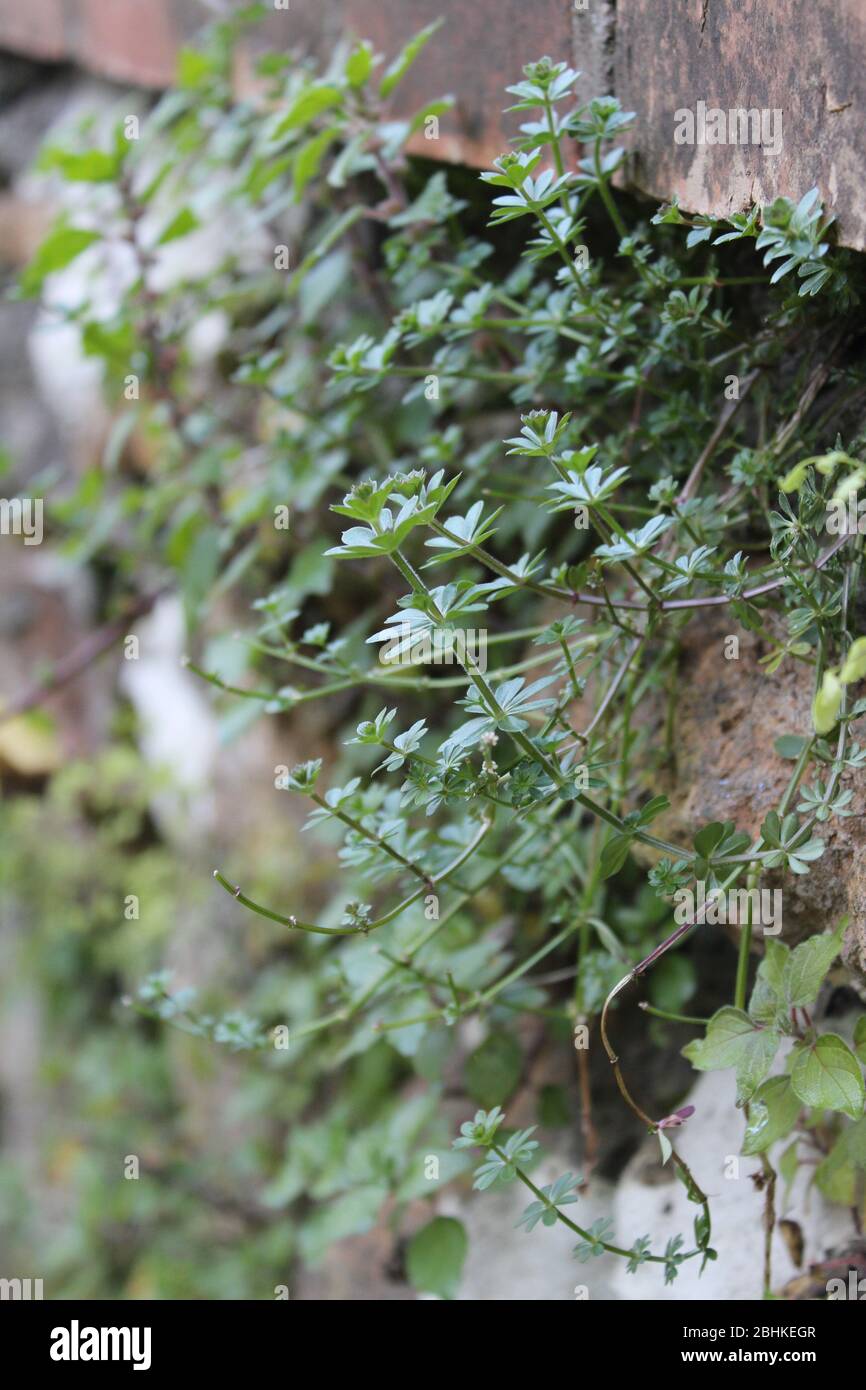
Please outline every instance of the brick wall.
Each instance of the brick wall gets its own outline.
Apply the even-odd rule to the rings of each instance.
[[[866,143],[866,0],[618,0],[614,81],[617,96],[640,116],[640,153],[630,169],[637,186],[668,197],[676,192],[684,208],[721,214],[780,196],[799,197],[815,184],[837,215],[844,243],[866,250],[866,196],[863,191],[863,154]],[[781,152],[774,158],[749,145],[676,145],[672,139],[675,110],[694,107],[699,99],[720,109],[745,108],[780,112]]]
[[[630,176],[636,186],[660,199],[676,194],[685,209],[720,214],[783,194],[797,196],[816,183],[837,214],[843,243],[866,250],[866,201],[860,176],[866,95],[866,0],[562,0],[288,0],[289,9],[274,11],[265,24],[269,45],[324,52],[344,25],[390,52],[438,13],[447,20],[399,91],[400,110],[413,108],[429,96],[450,93],[457,99],[454,112],[443,123],[436,156],[483,166],[501,152],[514,125],[503,113],[505,83],[516,80],[527,57],[569,58],[584,74],[585,96],[612,90],[642,117]],[[160,88],[171,83],[176,51],[203,24],[240,0],[0,0],[0,46],[51,61],[68,60],[115,80]],[[674,112],[702,101],[709,107],[781,110],[781,149],[775,157],[753,145],[678,145],[673,140]]]
[[[162,88],[172,83],[177,49],[192,39],[201,26],[239,7],[246,0],[0,0],[0,46],[48,61],[68,60],[109,78],[148,87]],[[289,0],[290,9],[277,11],[265,22],[264,31],[270,44],[312,50],[341,30],[345,7],[344,0]]]

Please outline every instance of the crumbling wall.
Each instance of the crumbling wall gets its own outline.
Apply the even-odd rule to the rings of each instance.
[[[523,62],[544,55],[571,61],[584,75],[583,97],[611,92],[638,115],[627,179],[657,200],[677,197],[685,210],[721,215],[782,195],[798,197],[816,184],[837,216],[842,244],[866,249],[866,201],[860,171],[866,75],[866,11],[861,0],[836,0],[832,5],[806,0],[536,0],[373,0],[272,0],[272,11],[254,42],[301,53],[327,54],[342,29],[373,39],[381,51],[392,54],[412,35],[439,16],[445,22],[396,93],[394,110],[403,115],[433,95],[454,94],[455,110],[442,121],[440,139],[423,146],[428,157],[484,166],[501,153],[521,118],[504,114],[506,84],[518,80]],[[85,0],[0,0],[0,47],[51,62],[71,62],[109,79],[157,89],[172,83],[177,50],[205,23],[228,15],[242,0]],[[752,111],[777,125],[778,140],[731,140],[729,130],[714,129],[710,139],[676,142],[677,111],[697,111],[700,102],[706,112]],[[251,88],[250,53],[238,64],[238,86]]]

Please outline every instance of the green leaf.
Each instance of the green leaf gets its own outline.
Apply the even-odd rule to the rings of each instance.
[[[708,1022],[706,1036],[702,1039],[695,1039],[682,1049],[683,1055],[689,1059],[697,1070],[716,1070],[735,1066],[742,1053],[745,1042],[755,1031],[755,1024],[746,1013],[731,1006],[725,1006],[716,1012]]]
[[[206,84],[217,71],[216,64],[211,56],[195,49],[185,48],[180,50],[177,61],[177,78],[178,86],[184,90],[195,90]]]
[[[722,823],[714,822],[702,828],[695,836],[693,841],[696,852],[703,858],[709,858],[715,848],[722,840],[725,828]]]
[[[183,208],[175,216],[164,230],[158,240],[157,245],[161,246],[183,237],[196,230],[201,225],[199,220],[190,208]]]
[[[747,1156],[764,1152],[790,1132],[794,1125],[802,1107],[801,1102],[792,1087],[789,1076],[775,1076],[767,1079],[758,1089],[750,1102],[749,1117],[741,1152]]]
[[[629,834],[621,833],[616,833],[606,842],[601,855],[601,877],[605,879],[610,877],[619,871],[623,866],[628,856],[632,838]]]
[[[793,949],[785,963],[782,979],[782,993],[787,1007],[804,1006],[814,1001],[831,965],[838,955],[841,948],[845,924],[843,923],[834,931],[815,936]]]
[[[775,740],[774,747],[780,757],[790,760],[796,760],[800,755],[803,749],[809,741],[807,737],[795,735],[782,735]]]
[[[443,1299],[452,1299],[457,1291],[468,1247],[467,1235],[461,1222],[451,1217],[436,1217],[413,1236],[408,1244],[406,1260],[407,1273],[412,1286],[420,1291],[438,1294]]]
[[[76,153],[53,147],[49,147],[43,150],[37,163],[38,170],[59,170],[67,181],[96,183],[112,181],[116,176],[121,165],[121,151],[107,153],[98,149]]]
[[[770,1027],[757,1030],[747,1041],[736,1067],[737,1095],[737,1105],[741,1106],[749,1102],[769,1071],[775,1058],[781,1039],[781,1034]]]
[[[637,820],[637,824],[642,827],[649,824],[671,805],[666,795],[659,795],[652,798],[639,809]]]
[[[467,1059],[464,1071],[464,1080],[468,1094],[481,1105],[490,1108],[504,1103],[510,1096],[519,1082],[522,1069],[522,1051],[519,1044],[512,1034],[500,1031],[491,1033]]]
[[[766,1024],[774,1021],[779,1013],[785,1013],[785,1000],[783,986],[783,977],[786,963],[789,957],[789,948],[782,943],[768,937],[765,942],[765,956],[759,966],[748,1010],[751,1017],[757,1022]]]
[[[862,1072],[855,1057],[841,1037],[828,1033],[818,1038],[816,1042],[800,1051],[791,1073],[791,1083],[794,1090],[804,1104],[816,1109],[829,1109],[843,1112],[856,1120],[862,1116],[864,1107],[864,1084]]]
[[[383,98],[387,98],[403,78],[433,35],[441,26],[444,20],[440,19],[427,26],[411,39],[386,70],[379,87],[379,95]]]
[[[304,190],[310,180],[316,176],[326,153],[329,147],[337,137],[337,131],[328,129],[309,140],[299,150],[295,159],[293,169],[293,185],[295,202],[299,201]]]
[[[352,50],[346,62],[345,73],[348,82],[354,89],[363,86],[372,71],[374,56],[374,52],[371,44],[365,41],[359,44]]]
[[[327,84],[315,84],[305,89],[294,101],[274,131],[272,136],[276,141],[290,130],[307,125],[319,115],[337,105],[342,99],[342,93],[338,87]]]
[[[866,1168],[866,1119],[861,1119],[854,1126],[843,1131],[830,1153],[815,1170],[815,1184],[828,1200],[850,1207],[861,1205],[864,1184],[863,1173]]]
[[[66,267],[84,251],[100,239],[100,233],[70,226],[64,222],[53,229],[39,247],[28,265],[22,273],[19,282],[20,291],[23,297],[34,297],[39,294],[47,277],[51,274]]]
[[[855,1026],[853,1038],[854,1044],[854,1050],[860,1061],[866,1063],[866,1014],[859,1017]]]
[[[736,1071],[738,1106],[746,1103],[766,1076],[776,1054],[782,1036],[773,1029],[760,1027],[743,1011],[727,1006],[717,1012],[709,1022],[705,1039],[695,1039],[683,1049],[683,1053],[698,1070],[713,1070],[734,1067]]]

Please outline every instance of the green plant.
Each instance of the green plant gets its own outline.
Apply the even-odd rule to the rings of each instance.
[[[448,107],[434,102],[405,123],[383,123],[379,109],[425,36],[382,75],[364,43],[339,54],[324,78],[263,59],[271,101],[260,111],[228,99],[229,30],[222,25],[210,50],[184,63],[180,90],[156,105],[137,148],[118,137],[108,151],[48,152],[44,161],[69,179],[106,182],[139,271],[110,326],[76,311],[87,349],[104,359],[108,383],[141,372],[142,403],[121,415],[107,455],[116,464],[132,428],[154,437],[159,464],[145,481],[96,468],[55,512],[85,558],[125,541],[116,571],[132,586],[143,554],[159,556],[159,585],[176,571],[195,633],[219,594],[259,595],[242,657],[196,655],[190,668],[253,717],[283,718],[330,696],[355,727],[331,777],[316,758],[284,773],[281,788],[314,803],[308,825],[336,843],[348,888],[316,913],[263,906],[242,856],[215,875],[240,906],[292,931],[286,955],[311,983],[289,1011],[292,1057],[310,1083],[295,1116],[309,1127],[270,1178],[275,1206],[323,1199],[300,1244],[303,1256],[319,1253],[326,1238],[369,1226],[384,1201],[437,1190],[419,1179],[420,1155],[441,1135],[441,1081],[466,1019],[480,1018],[488,1035],[464,1061],[463,1088],[483,1109],[464,1127],[441,1181],[460,1173],[471,1147],[484,1149],[476,1188],[519,1179],[533,1195],[523,1224],[563,1222],[579,1236],[579,1260],[607,1251],[675,1278],[684,1261],[713,1259],[709,1200],[669,1137],[688,1113],[653,1118],[631,1092],[611,1036],[625,989],[666,969],[675,1004],[656,997],[653,1012],[678,1022],[696,984],[690,956],[671,953],[705,923],[706,913],[670,928],[671,899],[700,882],[717,894],[757,887],[764,871],[806,875],[825,850],[818,828],[847,810],[841,775],[863,763],[849,726],[866,708],[847,691],[863,674],[855,612],[862,546],[856,533],[823,540],[834,468],[861,477],[863,370],[853,350],[858,273],[851,259],[831,251],[817,194],[716,222],[667,207],[650,219],[613,187],[631,117],[610,97],[575,106],[573,70],[544,58],[510,90],[526,120],[515,148],[484,175],[492,208],[469,179],[405,159],[403,145]],[[684,1052],[697,1070],[735,1067],[746,1141],[775,1183],[767,1149],[782,1137],[819,1130],[826,1153],[815,1179],[828,1196],[862,1209],[863,1018],[852,1045],[816,1024],[809,1011],[843,940],[835,929],[793,949],[769,938],[747,1009],[753,925],[750,905],[726,1004]],[[596,1028],[625,1103],[674,1166],[697,1210],[692,1236],[615,1236],[607,1222],[587,1229],[561,1209],[580,1202],[571,1173],[540,1189],[530,1176],[538,1145],[526,1128],[505,1136],[503,1110],[524,1072],[514,1016],[534,1018],[577,1053],[588,1177],[595,1146],[585,1039]],[[676,760],[677,653],[684,625],[710,608],[769,645],[767,733],[795,746],[789,787],[754,839],[729,822],[693,826],[691,844],[666,839],[656,824],[669,805],[656,780]],[[287,206],[304,205],[306,249],[291,274],[230,259],[204,281],[157,293],[149,285],[157,245],[198,227],[195,193],[228,167],[225,203],[252,209],[273,235]],[[349,1092],[366,1065],[386,1079],[414,1071],[429,1083],[410,1125],[382,1096],[350,1179]],[[195,395],[183,331],[207,308],[227,316],[227,397]],[[408,1261],[420,1287],[452,1293],[465,1242],[438,1219]],[[772,716],[772,674],[784,662],[809,667],[815,690],[814,729],[780,729]],[[26,292],[105,233],[63,227],[23,277]],[[138,991],[141,1009],[190,1018],[162,975]],[[315,1112],[315,1078],[335,1066],[345,1081],[324,1120]],[[239,467],[266,403],[276,414],[251,475]],[[664,748],[651,747],[640,707],[654,698],[666,708]],[[343,486],[341,540],[316,512],[332,485]],[[141,218],[167,203],[157,244],[142,243]],[[293,551],[288,574],[276,514],[290,507]],[[542,963],[568,972],[567,991],[537,975]],[[317,1154],[338,1148],[324,1181],[312,1178]],[[792,1043],[783,1075],[769,1075],[783,1037]],[[640,887],[633,851],[652,863]],[[771,1194],[764,1285],[770,1289]],[[512,419],[503,453],[497,422]],[[253,1024],[238,1044],[263,1042]],[[789,1174],[799,1137],[781,1163]]]

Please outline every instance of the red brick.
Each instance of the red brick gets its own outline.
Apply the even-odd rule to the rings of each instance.
[[[390,60],[408,39],[440,15],[446,22],[432,38],[397,91],[393,105],[399,115],[416,109],[429,100],[449,93],[457,98],[455,109],[441,120],[439,141],[418,143],[427,156],[484,167],[509,148],[508,141],[520,125],[520,116],[504,116],[503,109],[512,102],[504,88],[521,79],[523,64],[547,55],[556,60],[572,60],[572,0],[496,0],[495,4],[472,0],[376,0],[347,0],[347,23],[356,36],[371,39]]]
[[[863,119],[866,102],[866,8],[862,0],[835,0],[829,5],[811,0],[617,0],[615,91],[626,107],[636,110],[640,119],[632,140],[631,176],[636,186],[665,200],[676,194],[684,209],[721,216],[780,195],[797,198],[815,185],[836,213],[843,243],[866,250],[866,204],[862,176]],[[695,108],[698,99],[725,110],[744,107],[782,111],[782,151],[775,159],[748,145],[687,146],[673,144],[674,112],[679,108]]]
[[[113,79],[145,86],[164,87],[172,81],[176,65],[176,54],[181,42],[169,0],[102,0],[79,0],[79,28],[75,49],[80,62]]]
[[[9,49],[50,61],[60,60],[66,56],[68,49],[64,23],[64,18],[67,7],[62,0],[0,0],[0,45]]]

